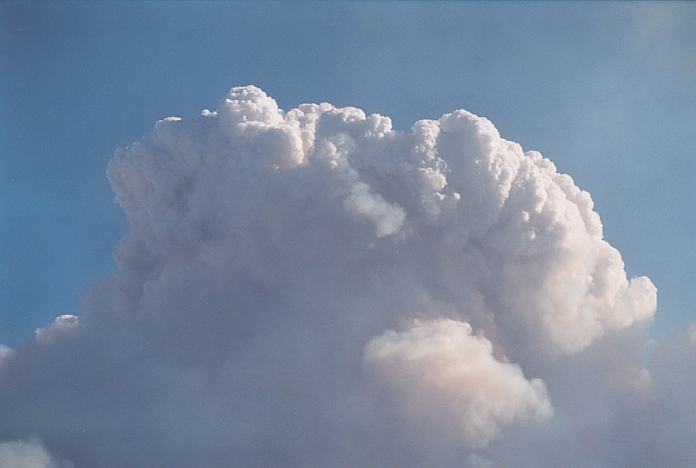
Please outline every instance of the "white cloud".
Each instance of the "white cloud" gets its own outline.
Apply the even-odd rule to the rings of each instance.
[[[620,424],[641,427],[641,413],[658,412],[668,379],[642,361],[650,349],[643,334],[655,311],[656,289],[647,277],[627,279],[620,253],[603,239],[601,223],[590,196],[545,158],[501,137],[491,122],[463,110],[415,123],[409,132],[393,131],[390,118],[326,104],[305,104],[285,112],[258,87],[233,88],[214,110],[191,119],[161,119],[149,134],[115,154],[107,173],[130,227],[113,254],[118,268],[113,277],[89,290],[77,316],[63,315],[14,352],[0,369],[0,440],[14,440],[35,433],[80,468],[138,466],[243,466],[482,466],[566,466],[578,455],[591,466],[632,466],[603,443],[619,442]],[[683,430],[685,424],[654,418],[664,435]],[[687,389],[669,399],[688,406]],[[395,331],[415,318],[421,322],[404,332]],[[627,441],[622,454],[641,452]],[[394,400],[390,407],[374,384]],[[664,442],[653,453],[670,451]],[[487,338],[472,335],[471,326]]]
[[[110,180],[141,242],[149,242],[153,250],[171,248],[168,240],[202,247],[201,233],[224,236],[250,224],[279,236],[299,210],[359,227],[362,219],[372,223],[376,239],[405,230],[405,240],[383,242],[383,253],[392,256],[402,247],[423,250],[423,258],[441,277],[434,281],[447,284],[449,276],[459,280],[441,292],[457,303],[459,291],[496,277],[499,288],[476,288],[488,298],[488,314],[495,316],[502,333],[529,334],[529,339],[543,340],[548,353],[573,353],[585,347],[606,330],[620,328],[651,318],[655,308],[655,288],[646,277],[628,283],[619,253],[602,239],[601,224],[588,194],[577,188],[570,177],[557,173],[554,164],[534,152],[524,153],[519,145],[502,139],[490,121],[461,110],[434,121],[419,121],[409,135],[392,131],[389,119],[378,115],[368,116],[358,109],[308,105],[284,113],[258,87],[233,88],[214,114],[192,122],[161,120],[152,134],[116,156],[109,169]],[[414,271],[425,265],[412,263],[399,268]],[[469,257],[475,256],[483,264],[473,266]]]
[[[538,379],[526,380],[519,366],[497,360],[493,355],[492,345],[486,338],[473,335],[469,324],[452,320],[436,320],[425,322],[417,321],[405,332],[388,331],[370,341],[365,349],[365,363],[376,379],[397,399],[400,409],[407,412],[416,426],[431,428],[443,424],[448,430],[450,436],[460,437],[462,442],[474,447],[486,445],[504,428],[514,423],[545,420],[551,416],[552,410],[544,383]]]

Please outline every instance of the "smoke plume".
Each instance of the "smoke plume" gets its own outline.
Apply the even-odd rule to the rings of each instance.
[[[230,466],[333,467],[575,466],[580,467],[695,466],[696,356],[688,332],[671,343],[649,341],[646,331],[656,309],[656,289],[647,277],[627,278],[619,252],[603,239],[602,226],[591,197],[543,156],[502,138],[491,121],[462,110],[415,123],[407,133],[394,130],[388,117],[328,104],[305,104],[285,112],[258,87],[233,87],[216,108],[191,119],[165,118],[140,140],[117,151],[106,172],[129,226],[115,252],[116,274],[88,291],[75,315],[62,315],[17,350],[0,347],[0,450],[2,467],[63,467],[52,459],[69,460],[77,468]]]

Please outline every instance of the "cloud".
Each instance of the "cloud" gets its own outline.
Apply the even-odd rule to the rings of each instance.
[[[4,345],[0,345],[0,363],[1,365],[3,360],[8,358],[12,355],[14,351],[10,348]]]
[[[37,329],[35,333],[35,337],[38,342],[46,342],[51,340],[58,336],[68,333],[79,325],[79,318],[76,316],[68,314],[64,314],[57,317],[51,325],[47,327]]]
[[[517,422],[542,421],[550,417],[552,412],[544,383],[538,379],[526,380],[518,366],[496,360],[492,353],[492,345],[486,338],[473,335],[469,324],[452,320],[438,320],[426,322],[417,321],[405,332],[400,333],[391,330],[369,341],[365,351],[365,363],[380,384],[385,386],[407,413],[411,413],[416,425],[426,425],[429,419],[442,419],[447,428],[448,436],[461,437],[462,442],[474,447],[486,445],[505,427]]]
[[[503,139],[490,121],[462,110],[415,123],[409,132],[394,131],[388,117],[328,104],[305,104],[285,112],[259,88],[248,86],[231,89],[216,108],[191,119],[170,117],[159,121],[148,135],[115,153],[106,173],[130,226],[114,252],[117,273],[88,291],[75,315],[63,315],[14,352],[0,351],[0,440],[20,440],[38,434],[50,450],[71,460],[77,468],[139,466],[402,466],[571,466],[580,459],[588,466],[636,466],[628,454],[641,452],[634,442],[621,437],[650,413],[663,437],[650,453],[669,453],[668,436],[685,428],[659,416],[661,408],[692,404],[685,386],[665,400],[669,368],[677,368],[644,336],[656,308],[656,289],[647,277],[627,278],[619,252],[603,239],[602,226],[590,196],[540,154]],[[679,455],[691,463],[696,457],[685,449]]]
[[[0,442],[0,465],[4,468],[72,468],[72,464],[62,461],[56,461],[44,448],[39,442],[32,440],[17,440]]]

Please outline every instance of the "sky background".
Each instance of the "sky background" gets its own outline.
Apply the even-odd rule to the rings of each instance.
[[[504,137],[541,152],[592,194],[604,225],[606,238],[622,252],[629,276],[648,275],[658,287],[658,307],[653,335],[666,337],[696,318],[696,250],[693,246],[696,218],[696,3],[408,3],[241,4],[219,3],[41,3],[2,2],[0,14],[0,342],[16,347],[59,314],[77,312],[79,300],[91,283],[108,277],[114,269],[111,253],[127,227],[104,174],[115,148],[127,145],[149,131],[156,120],[172,115],[190,117],[215,104],[232,85],[257,84],[287,109],[305,102],[329,101],[337,105],[353,105],[391,117],[397,129],[407,130],[414,120],[463,108],[491,119]]]

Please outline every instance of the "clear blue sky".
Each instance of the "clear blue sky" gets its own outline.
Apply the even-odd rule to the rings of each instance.
[[[77,313],[79,299],[91,283],[108,276],[114,269],[111,252],[125,229],[125,220],[113,199],[104,171],[113,151],[149,131],[155,121],[168,115],[194,116],[204,107],[212,107],[231,85],[258,84],[287,109],[303,102],[330,101],[392,116],[396,128],[407,129],[413,121],[461,108],[489,117],[505,137],[542,152],[593,195],[609,241],[622,251],[629,275],[650,275],[660,291],[654,335],[666,336],[696,317],[696,38],[696,3],[401,3],[245,4],[184,2],[2,3],[0,14],[0,343],[16,346],[59,313]]]

